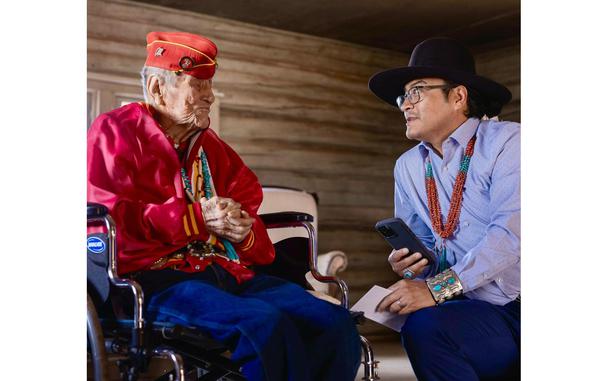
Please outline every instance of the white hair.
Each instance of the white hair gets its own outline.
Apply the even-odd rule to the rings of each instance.
[[[140,72],[144,98],[145,102],[154,104],[154,100],[149,96],[147,86],[147,82],[149,77],[156,76],[159,80],[160,84],[166,84],[171,86],[175,86],[177,77],[176,73],[172,71],[150,66],[144,66]]]

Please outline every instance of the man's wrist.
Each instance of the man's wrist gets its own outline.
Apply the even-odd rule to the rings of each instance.
[[[243,251],[249,250],[254,244],[255,238],[254,233],[251,229],[241,242],[236,243],[240,250]]]
[[[449,299],[462,294],[463,292],[463,287],[457,274],[450,268],[432,277],[425,280],[428,288],[431,293],[434,300],[437,305],[442,303]]]

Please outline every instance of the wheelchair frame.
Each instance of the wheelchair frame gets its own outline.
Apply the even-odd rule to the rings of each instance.
[[[105,381],[109,379],[109,372],[107,366],[110,357],[107,352],[118,354],[122,380],[133,381],[138,379],[140,371],[145,370],[153,357],[169,359],[173,366],[173,373],[168,373],[159,378],[175,381],[186,381],[184,356],[194,364],[197,380],[245,380],[237,367],[219,353],[217,348],[212,350],[212,360],[188,355],[188,351],[182,351],[183,355],[165,345],[152,348],[147,337],[147,330],[152,329],[164,339],[189,339],[201,342],[208,341],[217,344],[194,328],[178,326],[149,328],[143,314],[144,294],[140,285],[133,280],[121,278],[117,271],[116,236],[116,226],[106,207],[102,205],[87,203],[87,223],[104,222],[108,237],[108,265],[107,272],[110,283],[113,287],[130,289],[133,296],[133,319],[127,321],[130,327],[130,338],[127,348],[106,339],[95,306],[88,293],[87,310],[87,332],[95,381]],[[349,310],[348,288],[345,282],[337,277],[321,275],[317,268],[317,242],[311,215],[297,212],[281,212],[259,215],[268,229],[294,227],[304,227],[308,234],[308,260],[311,273],[316,280],[326,283],[335,283],[341,291],[341,305]],[[361,345],[363,350],[364,381],[380,380],[377,373],[378,361],[375,361],[371,343],[360,334]],[[362,322],[362,313],[352,313],[357,322]]]

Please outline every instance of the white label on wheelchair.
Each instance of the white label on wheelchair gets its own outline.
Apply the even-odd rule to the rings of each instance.
[[[101,238],[93,236],[94,237],[88,237],[87,242],[87,249],[92,252],[97,254],[105,252],[105,248],[106,244]]]

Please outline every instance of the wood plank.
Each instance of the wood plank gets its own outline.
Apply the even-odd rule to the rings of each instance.
[[[302,57],[294,54],[304,54],[309,59],[344,61],[349,64],[364,64],[373,66],[384,67],[390,60],[392,65],[397,66],[406,62],[404,54],[347,43],[329,39],[286,31],[190,12],[126,1],[88,1],[88,17],[99,16],[109,19],[117,19],[129,24],[141,23],[149,26],[140,31],[140,36],[155,28],[165,27],[163,30],[183,30],[206,35],[216,41],[236,41],[253,48],[246,53],[250,56],[276,57],[283,58],[281,54],[286,50],[288,59],[299,61],[303,61]],[[138,41],[135,36],[128,37],[119,35],[115,29],[107,28],[102,30],[107,37],[113,35],[119,40],[131,38],[131,41]],[[354,61],[353,57],[359,58]],[[349,72],[355,71],[350,68]]]
[[[335,192],[359,194],[369,194],[373,200],[390,194],[393,198],[393,179],[389,178],[375,179],[371,179],[364,177],[355,178],[340,174],[322,174],[306,173],[290,169],[285,170],[276,168],[253,168],[261,184],[292,187],[318,193],[320,197],[320,204],[334,204],[323,197],[322,192],[327,192],[331,194]]]
[[[222,120],[223,126],[223,139],[229,140],[234,139],[270,139],[298,141],[309,144],[323,143],[343,147],[365,148],[375,152],[384,152],[388,155],[397,157],[409,148],[411,144],[404,137],[403,132],[400,127],[393,126],[389,129],[375,128],[361,128],[345,123],[327,123],[323,124],[304,119],[285,119],[280,115],[272,114],[258,115],[237,113],[229,109],[223,108]],[[396,144],[396,139],[404,139],[404,145]]]
[[[290,65],[283,65],[281,61],[275,58],[271,61],[267,57],[256,60],[244,54],[243,50],[236,50],[240,53],[235,53],[231,50],[219,50],[219,69],[214,81],[221,84],[244,85],[267,85],[290,90],[294,93],[296,87],[300,93],[308,90],[307,86],[314,86],[313,90],[320,96],[325,96],[330,99],[336,98],[335,94],[317,91],[321,88],[328,90],[337,87],[342,88],[338,95],[350,95],[346,102],[353,102],[362,97],[366,99],[373,97],[369,92],[367,86],[368,78],[381,68],[371,67],[364,69],[360,75],[345,75],[350,72],[344,63],[335,63],[335,67],[325,63],[325,70],[315,71],[310,60],[298,61]],[[136,45],[122,41],[117,41],[106,37],[102,38],[92,34],[88,41],[88,51],[93,54],[122,57],[126,60],[124,64],[132,72],[138,72],[146,58],[144,43]],[[103,20],[105,30],[119,30],[127,28],[132,28],[135,23],[126,24],[115,20]],[[360,102],[356,104],[374,108],[381,108],[383,103]],[[95,16],[90,22],[96,23]]]

